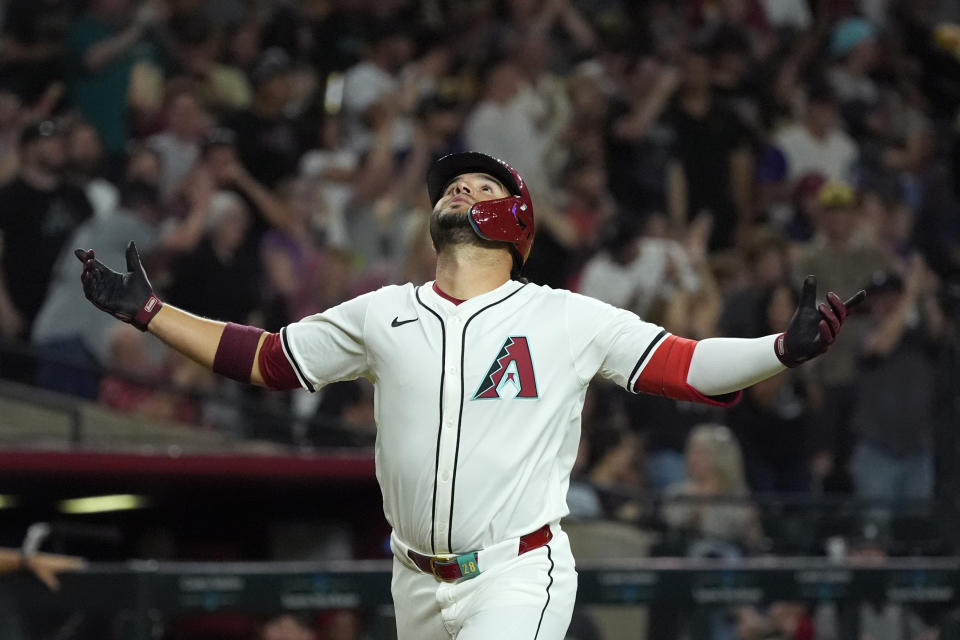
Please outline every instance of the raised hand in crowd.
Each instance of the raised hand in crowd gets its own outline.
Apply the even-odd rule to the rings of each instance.
[[[281,229],[290,228],[293,218],[284,201],[273,191],[253,177],[239,161],[225,166],[223,175],[226,180],[250,199],[272,226]]]

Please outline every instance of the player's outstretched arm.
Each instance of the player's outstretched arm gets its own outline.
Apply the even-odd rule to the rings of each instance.
[[[806,276],[797,309],[784,333],[755,339],[711,338],[700,341],[693,352],[687,377],[687,383],[704,395],[713,396],[734,392],[777,374],[787,367],[795,367],[824,353],[835,340],[849,312],[867,297],[863,289],[844,302],[834,291],[827,294],[825,303],[816,304],[817,285],[815,276]]]
[[[141,263],[135,244],[131,241],[126,250],[126,273],[121,274],[110,269],[96,259],[92,250],[76,249],[75,254],[84,265],[81,280],[85,296],[96,306],[107,313],[144,331],[149,331],[171,347],[203,365],[231,378],[256,384],[265,384],[258,366],[257,356],[267,334],[258,329],[202,318],[162,302],[156,295]]]

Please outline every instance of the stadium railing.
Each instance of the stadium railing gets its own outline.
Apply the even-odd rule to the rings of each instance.
[[[83,571],[60,574],[60,592],[52,592],[26,573],[0,576],[0,600],[5,600],[22,617],[83,615],[108,614],[127,621],[128,640],[151,640],[155,623],[182,614],[239,611],[264,614],[353,608],[390,617],[390,564],[389,560],[312,563],[166,563],[140,561],[112,564],[93,563]],[[788,558],[762,557],[733,560],[675,558],[619,559],[583,562],[579,565],[578,605],[662,606],[688,617],[707,608],[743,605],[761,606],[774,601],[830,602],[838,606],[844,637],[855,637],[857,602],[888,602],[907,606],[934,605],[946,608],[960,600],[960,558],[900,558],[833,561],[822,558]],[[390,637],[387,623],[377,637]]]

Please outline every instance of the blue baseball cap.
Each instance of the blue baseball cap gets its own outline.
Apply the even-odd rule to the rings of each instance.
[[[859,44],[876,36],[877,30],[872,23],[862,18],[856,17],[850,17],[842,20],[836,24],[831,34],[830,47],[830,54],[835,57],[844,57]]]

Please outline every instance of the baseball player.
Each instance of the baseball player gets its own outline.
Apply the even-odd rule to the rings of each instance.
[[[565,498],[580,436],[580,416],[587,386],[597,373],[631,391],[724,406],[735,403],[741,389],[823,353],[834,340],[849,310],[863,299],[862,291],[845,303],[833,292],[817,307],[815,278],[807,277],[797,311],[783,334],[754,339],[711,338],[697,342],[673,335],[631,313],[587,297],[526,282],[519,275],[534,240],[534,205],[522,177],[506,163],[487,155],[469,152],[444,156],[428,169],[427,186],[433,207],[429,228],[437,254],[436,281],[421,285],[387,286],[286,326],[277,333],[198,317],[162,302],[153,291],[132,242],[126,251],[127,273],[114,272],[95,259],[93,251],[78,249],[84,293],[92,303],[227,377],[272,388],[316,390],[335,381],[366,377],[374,383],[377,435],[375,457],[394,558],[392,586],[399,640],[561,640],[571,619],[577,579],[569,544],[559,520],[568,512]]]

